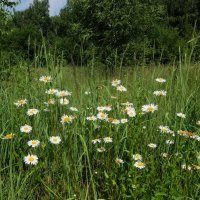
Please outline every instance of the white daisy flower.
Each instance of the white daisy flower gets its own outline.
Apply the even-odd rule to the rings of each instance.
[[[115,161],[118,165],[120,165],[124,163],[124,161],[122,159],[118,158],[116,158]]]
[[[40,142],[39,140],[32,140],[28,141],[27,145],[28,143],[28,146],[35,147],[39,146]]]
[[[60,104],[63,105],[68,105],[69,104],[69,100],[65,98],[61,98],[60,100]]]
[[[127,107],[127,115],[130,117],[135,117],[136,116],[136,112],[134,108],[132,107]]]
[[[148,147],[152,148],[156,148],[158,146],[155,144],[151,143],[147,145],[149,146]]]
[[[90,117],[85,118],[90,121],[96,121],[98,119],[94,116],[90,116]]]
[[[167,92],[163,90],[159,91],[155,91],[152,93],[156,96],[166,96]]]
[[[113,119],[111,123],[116,125],[119,124],[120,124],[120,120],[116,119]]]
[[[121,123],[123,124],[128,122],[128,120],[126,119],[121,119]]]
[[[101,120],[105,120],[109,117],[108,116],[106,113],[100,112],[97,114],[97,118]]]
[[[124,86],[120,85],[118,87],[117,85],[117,90],[121,92],[126,92],[127,90]]]
[[[168,145],[174,144],[174,140],[166,140],[166,144],[170,144]]]
[[[52,81],[52,77],[50,76],[43,76],[39,78],[39,81],[46,83],[51,82]]]
[[[165,79],[161,78],[156,78],[155,80],[160,83],[165,83],[167,81]]]
[[[121,84],[121,80],[116,79],[112,81],[112,86],[116,87],[117,86]]]
[[[73,121],[74,117],[73,116],[63,115],[61,118],[61,122],[62,124],[67,123],[71,123]]]
[[[53,95],[57,93],[59,91],[56,89],[49,89],[48,91],[47,89],[45,93],[51,95]]]
[[[102,142],[101,141],[101,139],[96,139],[92,140],[93,145],[94,144]]]
[[[67,91],[63,90],[62,91],[58,91],[56,92],[56,96],[61,97],[71,96],[72,93],[66,90]]]
[[[112,143],[112,138],[110,137],[106,137],[102,139],[105,141],[103,142],[108,143]]]
[[[161,133],[170,133],[170,130],[168,126],[165,126],[161,125],[157,128],[159,128]]]
[[[78,112],[76,111],[78,111],[78,109],[74,107],[73,107],[68,108],[72,111]]]
[[[137,161],[134,165],[135,167],[141,169],[145,168],[145,164],[143,162],[139,161]]]
[[[167,158],[168,157],[168,153],[162,153],[161,155],[162,157]]]
[[[186,115],[182,113],[176,113],[177,116],[181,118],[186,118]]]
[[[58,136],[51,136],[50,139],[49,139],[52,144],[59,144],[61,142],[61,138]]]
[[[24,157],[24,160],[25,164],[36,165],[38,164],[38,157],[36,155],[32,155],[28,154],[28,155]]]
[[[27,104],[27,99],[19,99],[21,100],[17,100],[17,102],[13,103],[18,107],[22,107]]]
[[[158,106],[153,104],[148,104],[150,105],[143,105],[142,107],[142,111],[147,113],[151,112],[149,113],[154,113],[157,109],[158,111]]]
[[[97,151],[101,153],[101,152],[105,152],[107,150],[103,147],[99,147],[101,148],[97,148]]]
[[[40,110],[34,108],[32,109],[28,109],[27,114],[28,116],[32,116],[37,114],[39,111]]]
[[[134,153],[133,158],[135,161],[140,160],[141,161],[142,160],[142,156],[139,154],[135,154]]]
[[[28,133],[32,131],[32,127],[28,125],[23,125],[25,126],[21,126],[20,129],[21,132]]]

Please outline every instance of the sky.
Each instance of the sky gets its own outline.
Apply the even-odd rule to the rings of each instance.
[[[58,15],[61,8],[63,8],[66,4],[66,0],[49,0],[50,8],[49,7],[50,15],[53,16]],[[16,11],[19,11],[24,10],[28,8],[31,2],[32,4],[33,0],[21,0],[21,3],[20,4],[16,6]]]

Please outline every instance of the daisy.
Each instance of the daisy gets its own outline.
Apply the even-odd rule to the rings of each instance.
[[[32,155],[28,154],[28,155],[24,157],[24,160],[25,164],[37,165],[38,163],[38,157],[36,155]]]
[[[90,116],[90,117],[85,118],[90,121],[96,121],[98,119],[94,116]]]
[[[145,168],[145,164],[143,162],[139,161],[137,161],[134,165],[135,167],[141,169]]]
[[[126,119],[121,119],[121,123],[123,124],[128,122],[128,120]]]
[[[142,107],[142,111],[145,112],[150,113],[148,112],[154,113],[154,111],[158,110],[158,106],[153,104],[148,104],[150,105],[143,105]]]
[[[163,90],[159,91],[155,91],[152,93],[156,96],[166,96],[167,92]]]
[[[174,140],[166,140],[166,144],[170,144],[168,145],[174,144]]]
[[[112,81],[112,86],[116,87],[117,86],[121,84],[121,80],[116,79]]]
[[[51,82],[52,81],[52,77],[50,76],[43,76],[39,78],[39,81],[46,83]]]
[[[28,141],[27,145],[28,143],[28,146],[35,147],[39,146],[40,142],[39,140],[32,140]]]
[[[111,123],[113,124],[117,124],[115,125],[120,124],[120,120],[116,119],[113,119]]]
[[[101,153],[101,152],[105,152],[107,150],[103,147],[99,147],[101,148],[97,148],[97,151]]]
[[[46,105],[54,105],[55,104],[55,100],[53,99],[49,99],[48,102],[45,102]]]
[[[165,83],[167,81],[165,79],[161,78],[156,78],[155,80],[160,83]]]
[[[5,135],[1,138],[4,139],[13,139],[14,135],[15,134],[10,133]]]
[[[62,90],[64,91],[58,91],[56,92],[56,96],[60,97],[71,96],[72,93],[66,90],[67,91]]]
[[[68,108],[72,111],[78,112],[76,111],[78,111],[78,109],[74,107],[73,107]]]
[[[125,163],[124,162],[122,159],[118,158],[116,158],[115,161],[118,165]]]
[[[28,116],[32,116],[37,114],[39,111],[40,110],[36,109],[32,108],[34,109],[28,109],[27,114]]]
[[[68,105],[69,104],[69,100],[65,98],[61,98],[60,100],[60,104],[63,105]]]
[[[108,115],[106,113],[100,112],[97,114],[97,118],[101,120],[104,120],[108,118]]]
[[[103,138],[104,142],[107,143],[111,143],[112,142],[112,138],[110,137],[107,137]]]
[[[49,139],[52,144],[59,144],[61,142],[61,138],[58,136],[51,136],[50,139]]]
[[[124,86],[120,85],[118,87],[117,85],[117,90],[121,92],[126,92],[127,90]]]
[[[134,108],[133,107],[129,107],[127,111],[127,115],[130,117],[135,117],[136,116],[136,112]]]
[[[62,124],[67,123],[71,123],[73,121],[74,117],[73,116],[63,115],[61,118],[61,122]]]
[[[27,99],[22,99],[18,100],[18,101],[14,103],[17,107],[22,107],[27,104]]]
[[[57,93],[59,91],[56,89],[49,89],[48,91],[47,89],[45,93],[48,94],[53,95]]]
[[[186,118],[186,115],[182,113],[176,113],[177,116],[181,118]]]
[[[139,154],[134,154],[133,157],[133,159],[137,161],[138,160],[142,161],[140,160],[142,160],[142,156]]]
[[[23,125],[25,126],[21,126],[20,129],[21,132],[27,133],[31,132],[32,128],[32,127],[28,125]]]
[[[152,148],[156,148],[158,146],[155,144],[151,143],[147,145],[149,146],[148,147]]]
[[[93,145],[94,144],[102,142],[101,141],[101,139],[96,139],[92,140]]]
[[[159,128],[161,133],[170,133],[170,130],[168,126],[165,126],[161,125],[157,128]]]

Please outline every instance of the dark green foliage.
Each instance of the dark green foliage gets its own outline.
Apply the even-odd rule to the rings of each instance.
[[[187,42],[192,38],[196,37],[200,28],[200,4],[198,0],[175,1],[157,0],[126,0],[122,1],[114,0],[109,1],[105,0],[68,0],[65,8],[63,8],[58,16],[49,17],[49,5],[48,0],[39,1],[34,0],[33,4],[26,11],[16,12],[10,16],[6,15],[4,9],[0,13],[1,17],[0,24],[1,31],[0,38],[0,48],[8,52],[16,52],[26,58],[33,58],[38,46],[42,46],[44,41],[49,49],[56,49],[57,54],[62,54],[67,61],[73,64],[82,65],[89,63],[95,58],[96,62],[100,62],[106,65],[113,67],[124,65],[131,65],[139,63],[161,62],[166,63],[177,60],[179,56],[179,49],[186,50],[190,47]],[[8,6],[14,6],[7,1],[2,1],[1,8]],[[200,52],[197,48],[196,52]],[[198,47],[198,42],[195,46]]]

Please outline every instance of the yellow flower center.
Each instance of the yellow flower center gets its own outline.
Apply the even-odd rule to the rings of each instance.
[[[33,157],[29,157],[28,159],[30,162],[34,161],[34,158]]]
[[[154,110],[153,107],[148,107],[147,110],[151,112],[152,111]]]

